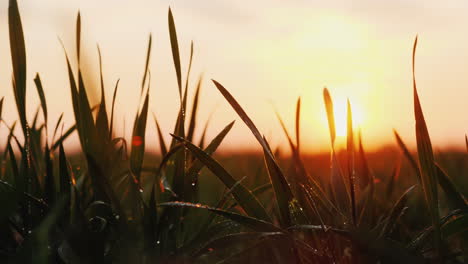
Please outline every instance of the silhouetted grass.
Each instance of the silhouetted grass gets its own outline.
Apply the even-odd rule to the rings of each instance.
[[[417,38],[413,50],[413,83],[417,160],[395,130],[396,141],[404,157],[404,161],[385,153],[374,155],[365,152],[360,132],[353,129],[351,104],[348,100],[347,149],[341,152],[335,149],[336,136],[332,97],[326,87],[323,93],[329,126],[331,158],[323,156],[304,156],[301,152],[301,98],[296,103],[294,140],[278,113],[278,119],[291,149],[291,156],[278,156],[238,101],[221,83],[213,80],[214,85],[249,129],[262,148],[262,154],[252,155],[244,153],[229,157],[214,154],[235,123],[229,123],[210,141],[206,136],[207,121],[203,128],[199,144],[193,143],[195,132],[200,126],[197,117],[202,78],[197,82],[191,110],[187,112],[188,91],[193,87],[189,81],[194,49],[192,42],[185,80],[182,75],[179,47],[173,13],[168,13],[169,34],[179,93],[179,109],[173,131],[162,131],[155,115],[156,131],[148,131],[146,127],[150,100],[152,36],[150,34],[141,87],[140,102],[135,117],[130,141],[117,135],[114,129],[114,113],[119,81],[115,83],[110,116],[107,110],[103,72],[105,61],[98,46],[100,87],[86,87],[80,62],[81,40],[81,15],[76,19],[76,51],[77,65],[72,65],[65,50],[66,64],[76,125],[63,131],[62,114],[58,119],[49,142],[47,100],[39,73],[34,80],[40,101],[40,107],[31,122],[26,118],[26,51],[23,31],[17,1],[10,0],[8,14],[13,73],[12,83],[19,120],[24,138],[21,142],[15,135],[16,121],[12,124],[1,123],[9,132],[1,159],[0,186],[0,261],[7,263],[238,263],[411,263],[462,263],[468,261],[468,211],[465,195],[467,164],[466,153],[446,155],[447,162],[436,163],[416,86],[414,67]],[[79,155],[67,156],[62,143],[74,132],[78,132],[81,148]],[[158,137],[161,157],[149,156],[146,146],[147,136]],[[101,90],[101,98],[98,106],[91,106],[87,94],[87,89]],[[38,121],[39,111],[43,112],[43,124]],[[0,118],[3,110],[3,97],[0,101]],[[171,145],[166,145],[164,140],[171,137]]]

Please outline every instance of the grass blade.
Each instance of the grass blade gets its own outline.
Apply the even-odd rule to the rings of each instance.
[[[288,141],[289,147],[290,145],[291,151],[294,155],[295,154],[297,150],[296,146],[293,141],[287,129],[286,125],[285,125],[283,120],[280,115],[276,110],[275,113],[285,135]]]
[[[26,107],[26,76],[27,72],[26,63],[26,54],[25,43],[22,24],[17,2],[16,0],[9,0],[8,13],[9,34],[10,40],[10,47],[13,70],[13,82],[14,94],[21,125],[25,136],[27,132]]]
[[[237,181],[213,158],[208,154],[196,146],[180,137],[174,136],[174,138],[184,144],[193,154],[199,160],[216,176],[223,182],[226,187],[232,189]],[[233,191],[233,195],[239,204],[245,211],[248,215],[259,219],[266,220],[271,220],[269,216],[263,207],[254,195],[246,188],[240,183]]]
[[[438,194],[437,185],[438,181],[437,176],[437,169],[435,165],[431,142],[425,120],[422,110],[416,86],[415,73],[415,56],[418,38],[416,37],[414,42],[412,62],[413,78],[414,107],[416,126],[416,136],[422,183],[427,204],[432,220],[435,232],[434,242],[434,246],[439,257],[441,253],[441,238],[439,216]]]
[[[192,142],[193,140],[194,133],[196,126],[196,120],[198,107],[199,101],[199,97],[203,76],[200,76],[199,80],[198,81],[196,90],[195,95],[193,101],[192,108],[187,136],[186,139]]]
[[[194,188],[193,192],[192,197],[187,197],[189,201],[193,201],[198,198],[198,179],[199,173],[204,166],[202,162],[196,159],[192,164],[187,171],[188,186],[185,188]],[[233,121],[224,128],[210,143],[204,150],[204,152],[211,156],[216,150],[229,132],[233,126],[235,121]]]
[[[109,136],[110,134],[108,117],[106,107],[105,92],[103,76],[102,65],[102,59],[101,52],[99,46],[98,47],[99,67],[100,79],[101,97],[101,101],[99,107],[98,113],[96,119],[96,128],[98,135],[99,140],[101,141],[105,149],[110,142],[110,138]]]
[[[149,38],[147,52],[146,59],[145,68],[143,77],[141,87],[141,95],[143,95],[145,85],[147,78],[148,70],[150,61],[152,45],[152,36],[150,33]]]
[[[409,162],[411,167],[417,176],[417,177],[420,183],[422,181],[421,176],[418,165],[415,159],[414,159],[406,145],[396,130],[394,130],[394,134],[398,144],[401,149],[402,149],[403,153]]]
[[[182,87],[181,72],[181,68],[179,50],[176,29],[172,12],[170,8],[169,7],[168,16],[169,32],[170,36],[171,46],[174,64],[176,72],[180,98],[182,98]]]
[[[132,172],[140,182],[140,177],[143,161],[145,149],[145,138],[147,118],[148,109],[149,101],[149,93],[146,93],[145,100],[141,112],[137,116],[135,120],[132,137],[132,147],[130,157],[130,163]]]
[[[46,144],[44,156],[44,163],[46,164],[45,183],[44,192],[45,200],[47,204],[52,205],[55,203],[56,199],[56,189],[54,177],[53,173],[52,162],[50,154],[50,150],[47,144]]]
[[[458,189],[456,186],[449,177],[446,172],[445,172],[441,169],[439,165],[435,164],[436,165],[437,173],[438,177],[437,177],[439,185],[441,186],[445,193],[451,208],[454,209],[466,209],[467,207],[467,203],[464,196]]]
[[[62,112],[58,119],[55,127],[54,130],[52,138],[52,142],[54,142],[55,137],[57,133],[59,127],[62,121],[64,113]]]
[[[66,131],[61,137],[56,140],[51,149],[52,151],[54,150],[63,142],[76,130],[77,126],[75,125],[72,126],[66,130]]]
[[[184,207],[207,210],[229,219],[242,225],[253,230],[260,232],[283,232],[283,230],[270,223],[260,219],[249,216],[242,215],[228,211],[223,210],[203,205],[181,202],[168,202],[166,203],[162,203],[158,205],[161,206]],[[235,189],[237,189],[241,186],[239,186]]]
[[[289,207],[290,203],[293,201],[294,197],[289,185],[280,168],[276,162],[273,154],[267,142],[262,136],[252,121],[234,98],[221,84],[214,80],[213,81],[218,89],[248,127],[262,147],[264,152],[265,159],[271,182],[273,186],[278,208],[280,213],[280,221],[283,226],[290,226],[291,222]]]
[[[4,98],[3,96],[0,100],[0,121],[2,120],[3,106],[4,102]],[[0,123],[1,125],[1,121]]]
[[[333,103],[331,97],[327,88],[324,88],[323,93],[327,116],[329,126],[329,130],[332,147],[334,150],[334,146],[336,135],[335,125],[334,116]]]
[[[193,45],[193,40],[191,43],[190,55],[188,68],[186,76],[186,79],[184,92],[183,109],[187,109],[187,97],[189,82],[192,65],[193,55],[193,50],[194,52]]]
[[[466,149],[468,153],[468,136],[466,135],[465,136]]]
[[[77,54],[78,66],[80,65],[80,58],[81,36],[81,16],[80,12],[78,12],[76,20],[76,50]]]
[[[442,188],[447,197],[448,200],[452,208],[464,208],[466,205],[463,194],[459,191],[458,191],[456,187],[445,172],[441,169],[439,165],[435,164],[437,171],[437,179],[439,184]],[[418,181],[422,183],[421,176],[418,166],[415,160],[412,156],[402,139],[395,130],[394,133],[398,143],[404,154],[410,163],[410,166],[418,177]]]
[[[39,74],[37,73],[35,78],[34,81],[36,85],[37,91],[40,99],[42,111],[43,111],[45,125],[47,128],[48,118],[48,114],[46,101],[44,92],[41,80]]]
[[[295,121],[296,127],[295,125],[296,133],[296,144],[298,156],[300,152],[300,122],[301,104],[301,98],[299,97],[297,101],[296,108],[296,117]]]
[[[395,226],[398,219],[402,214],[403,213],[410,194],[414,189],[417,186],[413,185],[405,191],[394,205],[390,212],[386,221],[386,223],[381,231],[380,236],[380,237],[384,237],[390,234]]]
[[[351,203],[351,209],[352,215],[353,223],[355,226],[357,222],[356,207],[356,199],[355,195],[356,192],[355,185],[354,150],[354,138],[353,131],[352,116],[352,112],[350,103],[348,98],[347,105],[347,150],[348,170],[348,174],[350,187]]]
[[[67,158],[62,143],[60,143],[59,148],[59,171],[60,187],[60,191],[61,195],[67,196],[70,194],[71,190],[71,180],[68,168]]]
[[[114,90],[112,102],[111,111],[110,125],[109,132],[110,133],[109,135],[111,138],[113,134],[114,118],[115,103],[120,79],[118,79],[115,85]]]
[[[166,155],[168,151],[167,152],[167,147],[165,142],[164,139],[159,123],[157,120],[156,116],[153,112],[153,118],[156,125],[158,136],[159,143],[161,151],[161,155],[164,156]]]

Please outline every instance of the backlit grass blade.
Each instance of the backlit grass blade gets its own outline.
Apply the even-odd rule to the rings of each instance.
[[[81,132],[83,136],[88,143],[85,151],[91,153],[95,151],[98,146],[96,139],[96,135],[97,137],[93,114],[93,110],[91,109],[88,97],[81,70],[78,68],[78,86],[79,90],[78,96],[79,100],[78,102],[80,106],[81,121],[83,122],[83,129]]]
[[[463,194],[459,191],[458,191],[456,187],[446,173],[436,164],[435,164],[437,171],[437,175],[438,183],[441,187],[446,195],[449,202],[452,208],[463,208],[466,203]],[[394,132],[395,136],[399,145],[409,162],[411,166],[410,166],[418,177],[418,181],[422,183],[421,178],[421,174],[419,170],[418,166],[415,160],[412,156],[405,144],[399,135],[395,130]]]
[[[355,226],[357,222],[356,205],[356,197],[355,180],[354,147],[354,140],[352,118],[352,112],[350,103],[348,98],[347,105],[347,150],[348,170],[348,174],[350,187],[351,203],[351,209],[352,215],[353,223]]]
[[[201,148],[204,148],[205,143],[206,135],[208,129],[209,123],[210,125],[211,115],[206,122],[204,128],[202,132],[198,146]]]
[[[364,187],[370,184],[373,185],[374,183],[374,176],[369,165],[365,150],[364,149],[361,131],[360,128],[358,134],[359,148],[359,159],[360,177],[360,181],[363,185],[360,187]]]
[[[66,130],[66,131],[61,137],[56,140],[51,149],[52,150],[54,150],[66,139],[76,130],[77,126],[75,125],[72,126]]]
[[[323,93],[327,116],[329,127],[329,131],[331,140],[332,148],[334,148],[334,146],[336,135],[335,125],[334,116],[333,103],[331,97],[327,88],[324,88]]]
[[[157,210],[157,205],[155,191],[155,185],[152,185],[148,205],[145,204],[144,206],[143,227],[145,243],[145,250],[154,250],[154,245],[157,240],[157,221],[158,217]]]
[[[121,79],[118,79],[115,85],[113,95],[111,110],[110,125],[109,130],[110,136],[111,138],[114,132],[113,130],[114,124],[114,114],[116,98],[119,84],[120,80]]]
[[[454,209],[467,209],[468,205],[463,194],[458,189],[456,186],[449,177],[447,173],[443,170],[442,170],[438,164],[436,164],[437,173],[438,177],[437,177],[439,185],[441,186],[445,193],[451,208]]]
[[[36,111],[35,112],[33,119],[33,120],[30,127],[31,129],[36,130],[37,128],[37,122],[39,115],[39,113],[41,109],[41,107],[38,107]]]
[[[262,147],[265,155],[265,159],[269,174],[276,198],[277,204],[280,214],[280,221],[283,226],[289,226],[291,223],[289,208],[290,203],[293,201],[294,197],[289,185],[280,168],[276,162],[273,154],[265,139],[262,136],[252,121],[234,98],[221,84],[214,80],[213,81],[217,88],[241,118],[256,138]]]
[[[10,47],[13,70],[13,86],[16,105],[24,135],[27,133],[26,106],[26,76],[27,72],[26,63],[26,54],[25,43],[22,24],[17,2],[16,0],[9,0],[8,13],[8,19],[10,43]]]
[[[466,134],[465,137],[465,139],[466,149],[468,153],[468,137]]]
[[[323,92],[324,102],[327,114],[327,118],[329,126],[330,140],[331,144],[330,179],[330,191],[334,200],[339,208],[343,210],[343,209],[348,208],[349,202],[350,204],[349,192],[346,187],[345,176],[341,168],[340,163],[337,158],[335,151],[335,143],[336,135],[334,115],[333,101],[327,88],[324,88]]]
[[[78,65],[79,68],[80,62],[80,58],[81,50],[80,52],[81,44],[81,16],[80,12],[78,12],[76,20],[76,48]]]
[[[414,42],[412,62],[414,102],[414,109],[416,125],[416,137],[422,183],[427,204],[432,220],[435,232],[434,245],[438,256],[440,256],[441,238],[440,229],[439,214],[438,191],[437,187],[438,183],[437,174],[437,169],[435,165],[431,142],[421,106],[416,86],[415,73],[415,56],[418,38],[416,37]]]
[[[83,132],[82,134],[83,127],[82,123],[80,107],[79,100],[79,96],[74,76],[68,57],[66,53],[65,54],[67,63],[69,80],[71,92],[73,109],[76,122],[76,128],[77,128],[80,141],[82,148],[85,149],[87,144],[83,137]],[[55,144],[53,148],[56,148]]]
[[[399,146],[403,152],[404,156],[406,157],[409,162],[411,166],[410,166],[413,170],[417,176],[417,177],[420,183],[421,181],[421,176],[418,165],[415,159],[414,159],[406,145],[396,130],[394,130],[394,134],[396,139]]]
[[[370,202],[374,200],[375,190],[375,184],[374,182],[375,178],[369,166],[367,157],[363,145],[361,131],[360,129],[358,133],[359,149],[358,163],[359,168],[360,186],[362,191],[360,191],[360,197],[357,201],[357,208],[360,208],[358,223],[358,225],[364,221],[368,220],[372,220],[375,207],[374,208],[375,203]],[[363,218],[367,215],[366,219]]]
[[[60,187],[59,185],[61,195],[66,196],[70,195],[71,189],[71,185],[72,183],[68,167],[67,159],[63,146],[62,142],[59,146],[59,179]]]
[[[223,210],[203,205],[181,202],[170,202],[166,203],[162,203],[158,206],[164,206],[183,207],[207,210],[229,219],[242,225],[253,230],[261,232],[283,232],[283,230],[270,223],[258,218],[256,218],[249,216],[242,215],[228,211]],[[238,190],[240,186],[236,188]]]
[[[391,197],[394,191],[395,185],[396,187],[397,180],[399,177],[401,169],[401,158],[398,158],[393,170],[390,180],[387,184],[386,187],[386,192],[385,192],[387,197]]]
[[[15,188],[20,191],[24,191],[24,179],[20,178],[19,168],[18,167],[16,158],[12,147],[10,143],[10,141],[8,141],[7,146],[7,148],[10,160],[11,165],[10,165],[12,172],[14,183]]]
[[[286,125],[285,125],[283,120],[280,115],[276,110],[275,113],[285,135],[287,139],[292,152],[293,153],[295,153],[297,149],[296,150],[296,146],[293,141],[287,129]]]
[[[137,116],[135,120],[132,137],[132,147],[130,157],[130,163],[133,174],[137,177],[138,181],[140,181],[140,177],[143,161],[145,149],[145,137],[147,118],[148,109],[149,101],[149,93],[146,93],[145,100],[141,112]]]
[[[296,117],[295,121],[296,127],[295,125],[296,139],[296,144],[298,155],[300,152],[300,122],[301,104],[301,98],[299,97],[297,101],[296,108]]]
[[[199,186],[198,183],[199,172],[200,172],[204,165],[202,162],[196,159],[188,169],[187,172],[188,186],[185,187],[194,189],[192,196],[187,200],[193,199],[191,200],[197,199]],[[204,150],[205,154],[212,155],[216,150],[229,132],[233,126],[235,121],[233,121],[224,128],[209,144]]]
[[[429,240],[429,239],[434,232],[434,230],[433,226],[430,226],[424,230],[417,235],[415,237],[407,246],[407,248],[413,251],[416,251],[422,248]],[[441,229],[441,233],[443,234],[445,233],[444,229],[447,224],[452,220],[456,219],[461,216],[466,215],[466,211],[460,210],[455,210],[450,212],[446,215],[440,219]]]
[[[442,226],[442,234],[445,239],[447,239],[455,235],[460,234],[465,234],[465,237],[468,229],[468,213],[466,213],[460,216],[451,218],[451,220],[446,223]]]
[[[296,145],[295,145],[282,119],[277,111],[275,111],[277,117],[290,146],[292,154],[293,162],[296,167],[293,175],[290,180],[293,190],[295,190],[296,197],[301,205],[302,211],[300,214],[304,214],[310,218],[313,211],[311,204],[305,194],[304,190],[304,184],[309,185],[309,180],[314,185],[318,186],[312,178],[308,174],[302,161],[297,144],[301,144],[296,140]],[[299,122],[300,103],[300,98],[299,98],[297,107],[296,116],[296,138],[300,137],[300,133],[297,133],[300,126]]]
[[[163,157],[162,155],[161,161],[157,169],[157,173],[155,174],[159,175],[162,172],[164,167],[166,167],[166,166],[170,160],[183,146],[183,144],[177,144],[167,151],[167,152]]]
[[[187,98],[189,82],[190,78],[191,68],[192,68],[193,54],[194,50],[193,41],[191,43],[189,63],[187,72],[186,77],[185,87],[184,90],[184,94],[183,109],[187,109]]]
[[[45,200],[49,205],[53,205],[55,203],[56,197],[56,187],[53,172],[52,162],[50,154],[50,150],[48,146],[46,143],[44,157],[44,162],[46,165],[45,181],[44,194]]]
[[[179,52],[179,48],[177,36],[176,29],[172,12],[170,8],[169,7],[168,15],[168,19],[169,31],[171,46],[174,64],[176,72],[180,98],[182,98],[182,89],[181,70],[180,57]]]
[[[205,152],[196,146],[180,137],[174,136],[177,140],[183,143],[195,157],[199,160],[216,176],[223,182],[225,186],[231,189],[237,182],[217,161]],[[233,191],[233,195],[239,204],[245,211],[248,215],[260,219],[270,221],[272,220],[255,196],[246,188],[240,183]]]
[[[110,141],[110,134],[108,117],[106,109],[105,91],[104,84],[102,66],[102,59],[101,52],[99,46],[98,46],[99,68],[100,77],[101,99],[98,112],[96,119],[96,128],[99,140],[100,140],[102,145],[106,148]]]
[[[35,78],[34,81],[36,85],[37,91],[40,99],[42,111],[43,111],[45,125],[47,128],[48,120],[48,114],[46,101],[44,92],[41,80],[39,74],[37,73]]]
[[[155,114],[153,112],[153,118],[156,125],[158,136],[159,146],[160,144],[161,155],[164,156],[166,155],[168,151],[167,150],[166,143],[165,143],[163,135],[158,121]]]
[[[196,90],[195,95],[193,101],[191,113],[187,135],[187,140],[191,141],[192,143],[196,125],[197,112],[198,108],[200,91],[203,78],[201,75],[198,81]]]
[[[268,243],[271,240],[284,238],[286,234],[279,232],[243,232],[239,233],[234,233],[219,237],[209,241],[210,242],[197,252],[197,255],[207,255],[212,252],[223,252],[221,261],[215,262],[219,264],[234,263],[238,263],[240,258],[241,259],[245,258],[249,253],[254,254],[264,245]],[[242,245],[241,249],[234,249],[233,245]]]
[[[3,96],[0,100],[0,121],[2,120],[3,106],[4,102],[4,98]],[[1,125],[1,121],[0,123]]]
[[[152,36],[150,33],[149,38],[147,52],[146,59],[145,68],[143,77],[141,87],[141,95],[143,95],[145,84],[146,83],[149,66],[151,54],[152,46]]]
[[[405,191],[394,205],[391,210],[389,214],[385,224],[381,231],[380,236],[380,237],[384,237],[390,234],[394,228],[397,222],[399,217],[401,216],[405,209],[409,196],[412,193],[413,189],[417,186],[413,185]]]
[[[62,112],[57,121],[55,126],[52,138],[52,142],[54,142],[55,138],[56,135],[59,127],[62,121],[64,113]]]

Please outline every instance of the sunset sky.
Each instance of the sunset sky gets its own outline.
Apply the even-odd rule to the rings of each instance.
[[[125,117],[126,136],[130,136],[130,127],[136,113],[149,33],[153,34],[153,49],[150,68],[151,74],[150,108],[158,117],[166,133],[171,132],[179,105],[177,86],[170,47],[167,19],[168,7],[173,9],[181,51],[184,77],[188,65],[190,40],[196,44],[191,82],[192,94],[199,75],[204,73],[199,120],[199,133],[210,113],[214,111],[209,131],[210,139],[232,120],[238,120],[223,146],[223,150],[257,149],[254,138],[210,81],[214,79],[223,84],[235,97],[274,146],[286,143],[274,112],[276,108],[292,131],[297,97],[302,96],[302,136],[303,148],[311,152],[326,150],[329,146],[329,136],[322,94],[324,86],[328,87],[336,105],[338,136],[344,126],[346,98],[350,100],[367,149],[375,149],[383,145],[394,144],[392,129],[397,129],[406,141],[414,143],[414,122],[411,74],[411,54],[414,37],[419,34],[416,75],[420,97],[433,145],[440,149],[463,146],[468,127],[468,35],[466,29],[468,22],[468,2],[460,0],[446,1],[427,0],[357,1],[274,0],[244,1],[220,0],[179,1],[53,0],[20,0],[19,4],[25,34],[28,59],[28,107],[31,119],[39,103],[33,81],[36,72],[41,73],[49,109],[51,126],[54,126],[61,112],[65,112],[66,127],[73,124],[70,90],[63,51],[58,38],[62,39],[70,56],[75,57],[75,20],[77,12],[81,11],[83,23],[83,50],[85,57],[83,67],[91,70],[87,80],[91,84],[97,77],[97,42],[102,50],[107,99],[111,97],[115,80],[121,79],[117,108],[118,134],[123,134]],[[0,3],[0,96],[5,96],[4,118],[10,123],[17,118],[11,86],[11,65],[8,36],[7,0]],[[149,147],[156,147],[154,124],[150,117],[148,128],[151,134],[148,140]],[[100,91],[89,91],[96,103]],[[70,148],[78,143],[72,139],[68,143]]]

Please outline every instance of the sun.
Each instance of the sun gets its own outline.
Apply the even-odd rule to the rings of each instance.
[[[336,137],[346,137],[347,133],[347,102],[346,98],[341,100],[336,100],[334,103],[334,115],[335,121]],[[351,105],[353,124],[353,130],[355,131],[363,125],[364,117],[362,110],[358,104],[354,104],[351,100]]]

